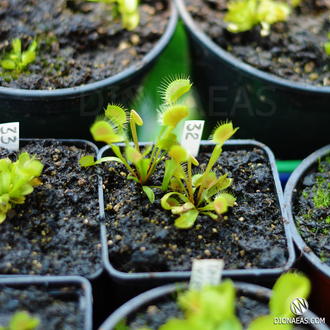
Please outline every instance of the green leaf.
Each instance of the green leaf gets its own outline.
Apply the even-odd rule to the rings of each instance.
[[[196,220],[199,213],[200,212],[195,209],[190,210],[182,214],[179,218],[175,220],[175,226],[178,228],[182,229],[186,229],[191,228]]]
[[[189,79],[187,79],[183,76],[179,77],[175,77],[171,76],[163,79],[160,86],[162,97],[167,104],[175,103],[182,95],[189,91],[192,85],[192,84]]]
[[[167,151],[168,150],[174,145],[176,145],[178,144],[177,140],[177,136],[175,134],[171,133],[172,134],[167,135],[163,138],[161,139],[157,142],[157,146],[162,149]]]
[[[16,63],[12,60],[8,59],[4,59],[1,63],[1,64],[3,68],[3,69],[8,70],[14,70],[16,67]]]
[[[309,279],[303,275],[298,273],[290,273],[283,274],[276,282],[273,288],[272,295],[269,302],[270,314],[276,317],[294,317],[294,316],[290,309],[290,305],[292,301],[296,298],[303,298],[307,299],[311,289],[311,285]]]
[[[127,179],[132,179],[133,180],[139,184],[140,184],[140,180],[136,177],[131,174],[128,174]]]
[[[149,199],[151,203],[153,203],[155,199],[155,196],[153,191],[150,187],[146,186],[142,186],[143,191],[145,192]]]
[[[21,54],[21,42],[19,38],[16,38],[12,40],[12,52],[19,58]]]
[[[169,183],[177,167],[177,165],[174,159],[170,159],[165,161],[165,170],[162,185],[162,190],[165,191],[167,190],[168,186]]]
[[[170,182],[170,188],[174,190],[176,190],[180,192],[184,191],[184,187],[181,180],[176,178],[172,178]]]
[[[166,210],[171,210],[173,206],[172,201],[172,196],[177,196],[182,200],[185,202],[189,202],[189,199],[184,195],[180,193],[175,192],[171,192],[164,195],[161,200],[161,206]],[[176,204],[175,206],[177,206]]]
[[[81,167],[86,167],[95,165],[94,156],[88,155],[83,157],[79,160],[79,163]]]
[[[202,330],[197,328],[196,327],[185,320],[183,320],[171,318],[166,323],[166,324],[160,326],[158,330]],[[206,330],[205,327],[204,330]]]
[[[36,328],[39,324],[40,323],[39,319],[31,317],[28,313],[24,312],[17,312],[12,318],[9,324],[9,329],[12,330],[32,330]]]
[[[31,63],[35,61],[36,57],[36,54],[33,52],[25,52],[22,54],[22,58],[21,62],[24,67]]]

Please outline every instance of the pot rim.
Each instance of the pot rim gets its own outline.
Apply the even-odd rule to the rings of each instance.
[[[0,98],[22,99],[33,101],[43,100],[45,98],[54,100],[64,98],[72,98],[86,96],[91,94],[96,90],[100,91],[108,89],[109,87],[118,85],[123,81],[127,80],[128,78],[137,76],[145,67],[156,59],[166,47],[171,39],[175,31],[178,19],[178,13],[175,5],[172,0],[169,1],[170,7],[170,15],[169,20],[163,35],[160,38],[153,48],[144,56],[138,64],[135,64],[116,74],[107,78],[88,84],[74,87],[51,90],[34,90],[18,89],[0,86]]]
[[[261,148],[265,150],[267,155],[274,179],[274,191],[277,195],[279,205],[282,212],[282,216],[285,235],[287,240],[287,245],[288,258],[286,263],[283,267],[273,268],[237,269],[227,270],[229,269],[223,269],[223,278],[229,277],[236,280],[244,280],[242,281],[255,280],[257,277],[264,276],[273,281],[284,272],[289,270],[292,267],[295,260],[295,252],[288,222],[285,218],[283,194],[278,172],[276,166],[274,155],[270,149],[264,144],[254,140],[246,140],[230,139],[224,143],[224,146],[235,147],[233,146]],[[119,282],[124,283],[129,280],[132,283],[143,283],[147,284],[153,281],[165,280],[168,281],[186,281],[190,279],[191,271],[146,272],[132,273],[126,273],[118,270],[113,267],[110,262],[106,235],[104,203],[103,190],[101,190],[100,201],[100,215],[103,220],[101,225],[103,234],[102,249],[104,268],[112,278]],[[97,158],[100,159],[103,153],[111,147],[107,145],[101,148]],[[201,144],[208,145],[215,145],[214,142],[201,140]],[[122,143],[118,144],[120,146],[126,146]],[[141,146],[149,143],[140,143]]]
[[[84,330],[92,330],[93,326],[92,317],[92,288],[90,282],[86,278],[79,276],[71,275],[73,276],[47,276],[33,275],[9,277],[2,275],[0,277],[0,285],[9,286],[19,287],[31,285],[36,285],[34,286],[43,285],[51,286],[72,285],[76,285],[83,289],[85,300],[83,304],[82,301],[78,301],[79,305],[79,308],[84,315]]]
[[[289,222],[289,226],[291,233],[292,237],[298,248],[300,252],[311,264],[315,266],[317,270],[321,273],[328,279],[330,279],[330,267],[323,262],[321,260],[307,245],[300,235],[295,225],[295,222],[292,213],[293,193],[296,187],[299,182],[307,173],[313,166],[317,165],[319,157],[323,157],[329,152],[330,148],[330,144],[317,150],[304,159],[293,172],[290,177],[286,184],[284,195],[284,205],[286,216]]]
[[[114,311],[101,325],[98,330],[110,330],[114,329],[114,326],[124,318],[140,309],[142,307],[164,296],[189,287],[188,283],[173,283],[154,288],[133,298]],[[268,303],[272,293],[271,289],[260,286],[256,284],[241,282],[234,282],[237,295],[246,295],[256,300]],[[314,327],[314,329],[325,330],[329,329],[327,325],[319,324]],[[309,310],[303,315],[309,319],[315,317],[314,313]]]
[[[185,6],[184,0],[174,0],[178,9],[180,17],[188,28],[193,37],[198,40],[198,42],[205,46],[208,51],[223,60],[225,64],[233,66],[239,70],[243,71],[246,75],[255,76],[258,80],[282,89],[286,89],[289,88],[290,90],[306,94],[330,94],[330,86],[319,87],[291,81],[278,77],[275,75],[257,69],[250,65],[239,60],[231,54],[223,49],[214,42],[206,35],[194,21]]]

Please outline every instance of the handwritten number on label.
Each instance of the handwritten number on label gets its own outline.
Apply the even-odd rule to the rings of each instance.
[[[7,127],[1,127],[1,134],[7,134],[9,130],[10,131],[13,133],[17,133],[17,131],[16,127],[11,128]]]
[[[189,133],[189,131],[186,135],[185,139],[189,139],[188,138],[190,135],[193,139],[197,140],[199,136],[197,133],[192,134],[194,133]]]
[[[5,144],[14,143],[15,143],[17,139],[16,140],[16,136],[12,137],[14,138],[9,137],[8,136],[7,141],[5,141],[3,136],[1,136],[1,143]]]
[[[198,125],[194,124],[194,127],[191,128],[191,124],[188,124],[187,126],[187,130],[190,131],[195,130],[193,129],[197,129],[200,130],[202,126],[201,124]]]

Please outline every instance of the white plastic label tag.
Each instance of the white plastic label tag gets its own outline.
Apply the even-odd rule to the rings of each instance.
[[[11,151],[14,150],[18,150],[19,148],[19,122],[11,122],[13,123],[8,123],[0,124],[0,146],[7,149]]]
[[[189,288],[194,289],[201,290],[205,284],[216,285],[220,283],[223,269],[224,267],[224,261],[221,259],[194,259],[192,267],[192,271]]]
[[[186,121],[184,127],[183,133],[181,141],[181,146],[185,148],[188,152],[191,155],[195,157],[198,155],[200,144],[201,139],[203,131],[204,123],[206,121],[200,120],[192,120],[190,121]]]

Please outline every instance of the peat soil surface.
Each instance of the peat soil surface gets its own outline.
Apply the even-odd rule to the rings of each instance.
[[[82,156],[93,153],[85,146],[68,146],[54,140],[34,142],[22,146],[20,151],[26,151],[31,155],[35,155],[44,165],[41,177],[42,185],[36,186],[31,194],[26,196],[25,204],[17,205],[7,214],[7,218],[0,226],[0,274],[75,275],[92,275],[101,267],[100,252],[101,248],[100,237],[98,194],[98,177],[94,168],[80,168],[78,161]],[[6,149],[0,149],[0,158],[8,157],[14,162],[17,158],[17,152],[8,153]]]
[[[249,31],[238,33],[231,33],[226,29],[227,23],[223,21],[227,8],[227,0],[185,0],[187,8],[197,24],[213,41],[239,59],[261,70],[295,82],[318,86],[330,86],[330,58],[324,51],[323,44],[329,41],[327,34],[330,30],[330,6],[329,1],[321,0],[310,0],[302,1],[298,8],[294,9],[286,22],[278,22],[272,25],[270,34],[264,37],[260,36],[261,25],[257,26]]]
[[[199,215],[192,229],[180,230],[174,227],[175,216],[161,208],[160,199],[164,194],[161,189],[153,188],[156,198],[152,205],[140,187],[132,180],[126,180],[127,172],[123,164],[102,164],[106,211],[106,223],[110,260],[112,265],[117,269],[124,272],[191,271],[192,260],[198,258],[225,259],[225,269],[273,268],[283,266],[287,261],[287,254],[286,239],[279,204],[277,198],[274,194],[274,182],[266,153],[258,148],[253,150],[224,151],[213,168],[218,177],[228,172],[228,177],[235,179],[230,188],[236,199],[236,203],[218,222],[207,216]],[[150,186],[161,186],[165,166],[161,163],[150,180]],[[194,169],[194,173],[199,173],[206,168],[210,154],[204,152],[202,147],[198,159],[200,166]],[[205,151],[210,152],[209,148]]]
[[[128,31],[122,28],[120,16],[116,14],[114,4],[98,2],[62,0],[2,0],[0,4],[0,55],[11,50],[11,40],[20,37],[24,51],[34,39],[38,42],[36,61],[28,66],[28,71],[20,74],[4,70],[0,66],[0,86],[24,89],[45,89],[49,90],[79,86],[98,81],[114,75],[131,66],[140,63],[145,54],[149,52],[162,35],[167,25],[170,14],[170,9],[167,1],[158,0],[142,1],[139,6],[140,22],[134,31]]]
[[[313,172],[304,177],[299,188],[298,188],[296,201],[293,207],[293,214],[298,231],[305,242],[312,251],[326,264],[330,267],[330,207],[330,192],[329,188],[330,176],[330,160],[327,156],[327,160],[322,160],[319,165],[315,168]],[[320,201],[324,205],[318,205]]]
[[[76,330],[84,329],[84,316],[79,307],[79,297],[81,294],[80,289],[69,287],[63,288],[66,292],[62,293],[57,289],[51,293],[48,288],[41,286],[29,286],[25,289],[19,289],[11,287],[0,286],[0,326],[7,326],[11,318],[16,312],[25,311],[31,316],[39,319],[40,323],[37,329],[57,330],[55,329]]]

